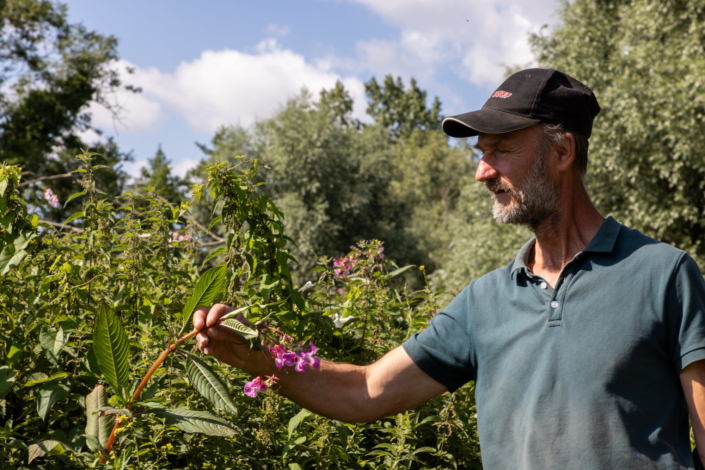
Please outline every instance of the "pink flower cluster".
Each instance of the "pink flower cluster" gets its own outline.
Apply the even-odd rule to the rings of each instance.
[[[189,241],[191,240],[191,236],[190,232],[182,233],[179,231],[174,231],[171,238],[170,242],[185,241]]]
[[[47,202],[48,200],[49,205],[54,208],[60,208],[60,203],[58,198],[53,192],[51,189],[48,188],[44,190],[43,197]]]
[[[310,343],[310,349],[297,353],[287,350],[282,345],[277,345],[270,349],[270,353],[275,357],[275,364],[280,370],[285,366],[294,366],[297,372],[304,372],[309,364],[312,369],[320,369],[320,359],[313,356],[317,353],[317,349],[312,341]]]
[[[320,369],[320,359],[314,356],[318,350],[311,341],[309,350],[296,353],[286,349],[280,345],[270,348],[270,352],[275,358],[275,364],[280,370],[285,366],[294,366],[297,372],[304,372],[309,364],[312,369]],[[273,376],[268,378],[267,382],[258,376],[251,381],[246,383],[244,387],[244,393],[253,398],[257,397],[259,392],[266,392],[268,388],[268,384],[271,385],[277,378]]]
[[[377,260],[385,258],[384,251],[384,247],[381,246],[376,249],[372,248],[367,250],[363,253],[356,252],[351,254],[351,255],[334,260],[333,264],[334,268],[334,275],[336,279],[340,279],[349,275],[354,266],[360,261],[360,255],[363,254],[367,256],[372,256]]]

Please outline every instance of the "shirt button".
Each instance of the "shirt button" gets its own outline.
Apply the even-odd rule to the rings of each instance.
[[[543,289],[547,289],[547,284],[546,282],[542,282],[540,285],[541,288]]]
[[[556,308],[558,307],[558,302],[554,300],[550,304],[551,307],[555,309]]]

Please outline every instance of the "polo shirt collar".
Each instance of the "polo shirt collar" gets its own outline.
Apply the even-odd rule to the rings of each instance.
[[[615,220],[612,216],[608,216],[600,227],[595,235],[583,252],[604,253],[612,252],[613,250],[622,225]],[[521,269],[528,271],[526,264],[530,253],[537,239],[533,236],[518,252],[510,273],[510,279],[513,279],[514,272]]]

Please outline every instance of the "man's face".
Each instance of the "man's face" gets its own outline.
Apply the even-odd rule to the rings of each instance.
[[[476,179],[484,183],[485,189],[494,196],[493,214],[498,223],[527,225],[534,227],[558,212],[558,186],[550,174],[547,156],[549,149],[543,145],[543,132],[540,125],[504,134],[480,134],[476,147],[484,153],[478,166]]]

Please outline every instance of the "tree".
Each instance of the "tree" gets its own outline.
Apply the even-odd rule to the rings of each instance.
[[[172,175],[170,162],[166,157],[160,145],[154,157],[148,160],[149,167],[141,167],[141,177],[140,186],[147,188],[154,188],[160,196],[173,203],[180,201],[184,196],[183,186],[184,182],[177,176]]]
[[[705,186],[705,80],[705,0],[676,0],[665,2],[657,0],[638,0],[607,2],[600,0],[577,0],[570,3],[564,2],[560,10],[558,27],[547,34],[533,36],[532,42],[541,64],[562,70],[581,80],[593,89],[603,109],[596,119],[591,142],[588,187],[599,209],[604,213],[612,213],[621,222],[689,252],[705,268],[705,194],[703,190]]]
[[[391,134],[396,137],[408,137],[414,129],[440,129],[442,118],[440,114],[441,105],[439,100],[436,96],[431,107],[427,108],[427,92],[418,88],[417,83],[412,77],[410,81],[410,88],[405,90],[401,77],[394,78],[387,74],[381,87],[373,76],[365,85],[368,102],[367,113],[372,116],[377,124],[388,129]]]
[[[117,40],[111,36],[106,37],[90,31],[80,24],[68,24],[66,6],[46,0],[0,0],[0,162],[21,165],[27,178],[65,174],[77,168],[74,157],[84,148],[90,147],[82,142],[77,133],[91,129],[91,118],[86,109],[91,102],[97,102],[109,107],[104,97],[121,86],[117,73],[109,64],[117,58]],[[99,172],[97,184],[104,191],[118,194],[127,176],[120,170],[119,163],[130,159],[130,155],[119,152],[113,140],[91,148],[102,155],[96,163],[110,166],[113,170]],[[77,189],[73,179],[57,180],[48,184],[62,201]],[[61,217],[62,210],[51,210],[47,216]],[[27,197],[36,202],[36,193],[30,192]]]

